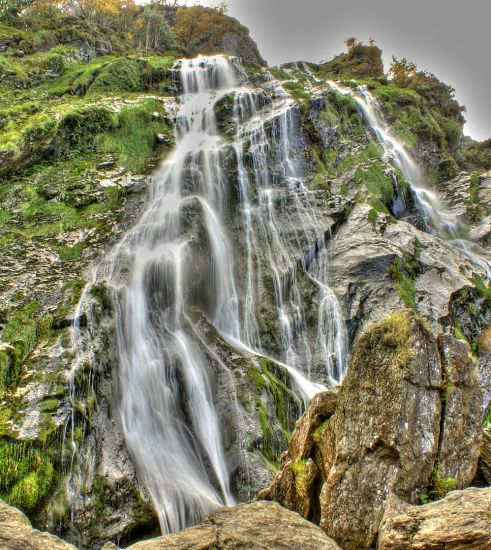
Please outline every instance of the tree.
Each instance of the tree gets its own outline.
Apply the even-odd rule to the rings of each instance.
[[[137,30],[135,35],[140,47],[146,51],[151,50],[166,50],[173,49],[176,45],[174,36],[165,18],[164,14],[160,12],[157,8],[150,5],[144,8],[142,14],[139,18],[137,25]]]
[[[31,4],[31,0],[0,0],[0,19],[4,20],[12,18],[17,16],[21,12],[25,9]]]
[[[356,46],[360,44],[359,39],[358,41],[357,37],[351,36],[353,37],[348,37],[344,42],[349,52],[355,48]]]
[[[219,13],[224,15],[228,14],[229,9],[228,5],[226,1],[221,1],[213,8]]]
[[[389,71],[389,75],[393,78],[394,82],[400,85],[407,85],[414,78],[417,73],[417,67],[415,63],[408,61],[405,57],[399,60],[394,56],[392,56],[392,62]]]

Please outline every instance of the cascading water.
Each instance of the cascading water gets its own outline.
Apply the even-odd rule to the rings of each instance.
[[[328,285],[328,260],[325,231],[315,216],[310,194],[301,181],[300,155],[295,153],[295,103],[272,78],[258,92],[246,86],[239,60],[218,57],[179,61],[177,68],[183,90],[176,118],[176,147],[154,178],[151,201],[143,216],[99,267],[94,280],[104,281],[114,294],[119,355],[120,414],[124,437],[137,469],[152,498],[164,533],[178,530],[195,523],[215,507],[234,502],[212,390],[215,381],[200,342],[196,340],[190,313],[197,306],[236,351],[270,356],[285,367],[305,401],[323,387],[319,381],[338,385],[345,373],[347,358],[347,336],[336,297]],[[271,278],[274,307],[266,321],[279,327],[278,345],[272,346],[263,340],[264,313],[260,313],[265,279]],[[233,94],[233,140],[224,139],[217,128],[215,107]],[[299,276],[300,272],[319,305],[314,327],[308,327]],[[316,382],[310,380],[312,370],[316,372]],[[230,151],[234,170],[230,176]],[[235,187],[239,199],[231,198]]]
[[[350,95],[355,100],[384,151],[384,159],[391,163],[401,171],[410,188],[413,195],[416,208],[425,225],[425,229],[430,232],[435,233],[442,238],[450,241],[465,255],[472,261],[484,269],[491,281],[491,263],[482,250],[473,251],[477,246],[471,242],[458,236],[465,227],[445,207],[434,192],[425,187],[421,171],[405,147],[392,133],[386,121],[379,103],[368,90],[366,86],[358,86],[356,90],[338,85],[334,82],[329,82],[331,88],[345,95]],[[392,207],[394,214],[398,217],[403,217],[406,212],[406,206],[404,197],[399,187],[399,183],[396,175],[392,174],[397,195]]]
[[[280,360],[300,370],[310,369],[314,360],[313,347],[309,341],[303,318],[301,298],[297,283],[297,264],[292,258],[289,242],[293,242],[298,250],[307,250],[301,262],[301,267],[316,287],[319,294],[319,314],[317,326],[317,351],[325,368],[329,383],[334,384],[341,382],[345,372],[347,359],[347,338],[336,297],[326,283],[328,258],[321,224],[315,217],[308,192],[302,182],[298,160],[293,155],[296,131],[294,101],[276,84],[271,103],[264,105],[264,96],[244,87],[234,98],[234,117],[238,131],[234,145],[237,158],[243,222],[247,255],[246,315],[244,320],[245,338],[253,336],[247,343],[252,347],[263,349],[257,330],[256,312],[260,309],[257,283],[261,278],[261,273],[269,268],[272,272],[277,310],[281,328],[282,348]],[[282,211],[282,225],[277,219],[275,201],[285,200],[285,189],[290,208]],[[244,162],[243,143],[249,143],[249,153],[253,170],[250,178]],[[290,228],[288,239],[280,231],[281,226]],[[268,139],[266,126],[271,123],[271,138]],[[256,266],[258,276],[254,277],[252,266]],[[275,174],[267,167],[271,165],[276,168]],[[268,156],[274,159],[268,164]]]

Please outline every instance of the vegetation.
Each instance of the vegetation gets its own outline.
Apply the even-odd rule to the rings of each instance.
[[[369,328],[361,337],[358,346],[357,357],[352,361],[361,360],[366,361],[367,356],[375,357],[390,369],[394,369],[402,373],[407,370],[415,355],[414,340],[415,328],[428,335],[432,333],[428,329],[425,321],[410,309],[405,309],[396,312],[381,322]]]
[[[327,78],[334,79],[354,78],[355,79],[378,78],[384,78],[383,64],[382,59],[382,51],[375,44],[373,40],[370,41],[369,45],[365,45],[356,38],[352,37],[346,40],[347,52],[337,56],[331,61],[321,64],[320,68],[321,74]]]
[[[458,480],[452,477],[441,477],[440,471],[438,468],[433,471],[431,479],[426,492],[421,494],[420,497],[421,504],[425,504],[432,501],[439,500],[445,496],[450,491],[456,488],[458,484]]]
[[[49,447],[40,446],[29,442],[16,442],[0,437],[0,497],[4,498],[11,504],[20,508],[26,512],[34,510],[40,501],[47,495],[55,477],[54,468]]]
[[[187,8],[179,8],[175,15],[175,23],[173,30],[179,42],[186,46],[188,52],[191,56],[199,53],[210,54],[218,52],[233,53],[228,47],[228,41],[232,35],[248,43],[251,49],[252,55],[249,60],[265,65],[265,61],[261,57],[254,43],[250,40],[248,29],[240,24],[236,19],[228,17],[224,11],[223,7],[211,8],[200,6],[195,6]]]

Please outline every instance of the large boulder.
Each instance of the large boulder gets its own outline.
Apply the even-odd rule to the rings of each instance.
[[[435,339],[430,326],[410,310],[401,310],[365,332],[355,346],[351,363],[336,403],[331,391],[315,397],[305,414],[298,422],[279,472],[268,489],[260,493],[260,498],[275,500],[321,526],[344,550],[369,548],[374,542],[384,514],[394,500],[417,504],[421,499],[442,497],[448,490],[468,486],[476,473],[481,433],[481,399],[478,375],[467,344],[444,333]]]
[[[33,529],[29,520],[22,512],[15,508],[9,506],[0,499],[0,549],[11,550],[76,550],[75,547],[50,534]]]
[[[394,516],[384,518],[379,534],[377,548],[381,550],[440,549],[450,550],[455,549],[483,549],[491,547],[491,488],[470,488],[465,490],[451,492],[444,499],[421,506],[405,506],[405,510]]]
[[[297,514],[283,508],[276,503],[259,501],[249,504],[221,508],[206,518],[201,524],[178,533],[157,538],[132,545],[128,550],[239,550],[273,549],[284,550],[340,550],[339,546],[322,532],[319,528],[303,519]]]

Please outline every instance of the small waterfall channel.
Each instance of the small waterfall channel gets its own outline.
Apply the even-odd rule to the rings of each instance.
[[[345,374],[348,351],[347,335],[337,300],[328,284],[329,270],[325,229],[317,218],[310,193],[303,185],[295,102],[266,72],[260,88],[251,88],[238,59],[218,56],[179,61],[176,65],[181,91],[176,117],[175,148],[154,176],[149,206],[139,221],[97,268],[93,281],[104,281],[114,297],[120,395],[119,411],[124,438],[140,477],[151,496],[164,533],[177,531],[196,523],[217,506],[234,503],[219,425],[230,420],[219,418],[214,401],[212,371],[195,336],[191,311],[197,307],[223,338],[235,351],[270,357],[286,369],[304,403],[325,385],[338,385]],[[77,325],[74,329],[75,354],[86,359],[92,333]],[[91,317],[89,290],[85,290],[77,315]],[[220,104],[228,111],[226,137],[216,114]],[[72,471],[71,492],[76,495],[82,477]],[[72,437],[73,461],[80,451]],[[314,302],[305,305],[305,288]],[[76,393],[74,368],[70,394]],[[265,297],[269,292],[271,307],[265,309]],[[266,336],[265,327],[272,327]]]
[[[350,95],[356,102],[384,151],[384,159],[391,163],[401,171],[410,188],[417,212],[423,221],[426,231],[433,233],[444,239],[449,241],[473,262],[481,267],[486,271],[488,279],[491,280],[491,263],[482,250],[475,250],[475,244],[458,236],[463,228],[461,222],[447,210],[436,194],[425,186],[424,179],[420,169],[405,147],[392,133],[385,119],[380,105],[374,97],[365,86],[359,86],[355,89],[341,86],[334,82],[329,82],[331,88],[345,95]],[[397,194],[391,209],[397,217],[403,217],[407,212],[407,207],[404,195],[401,191],[396,175],[392,176]]]

